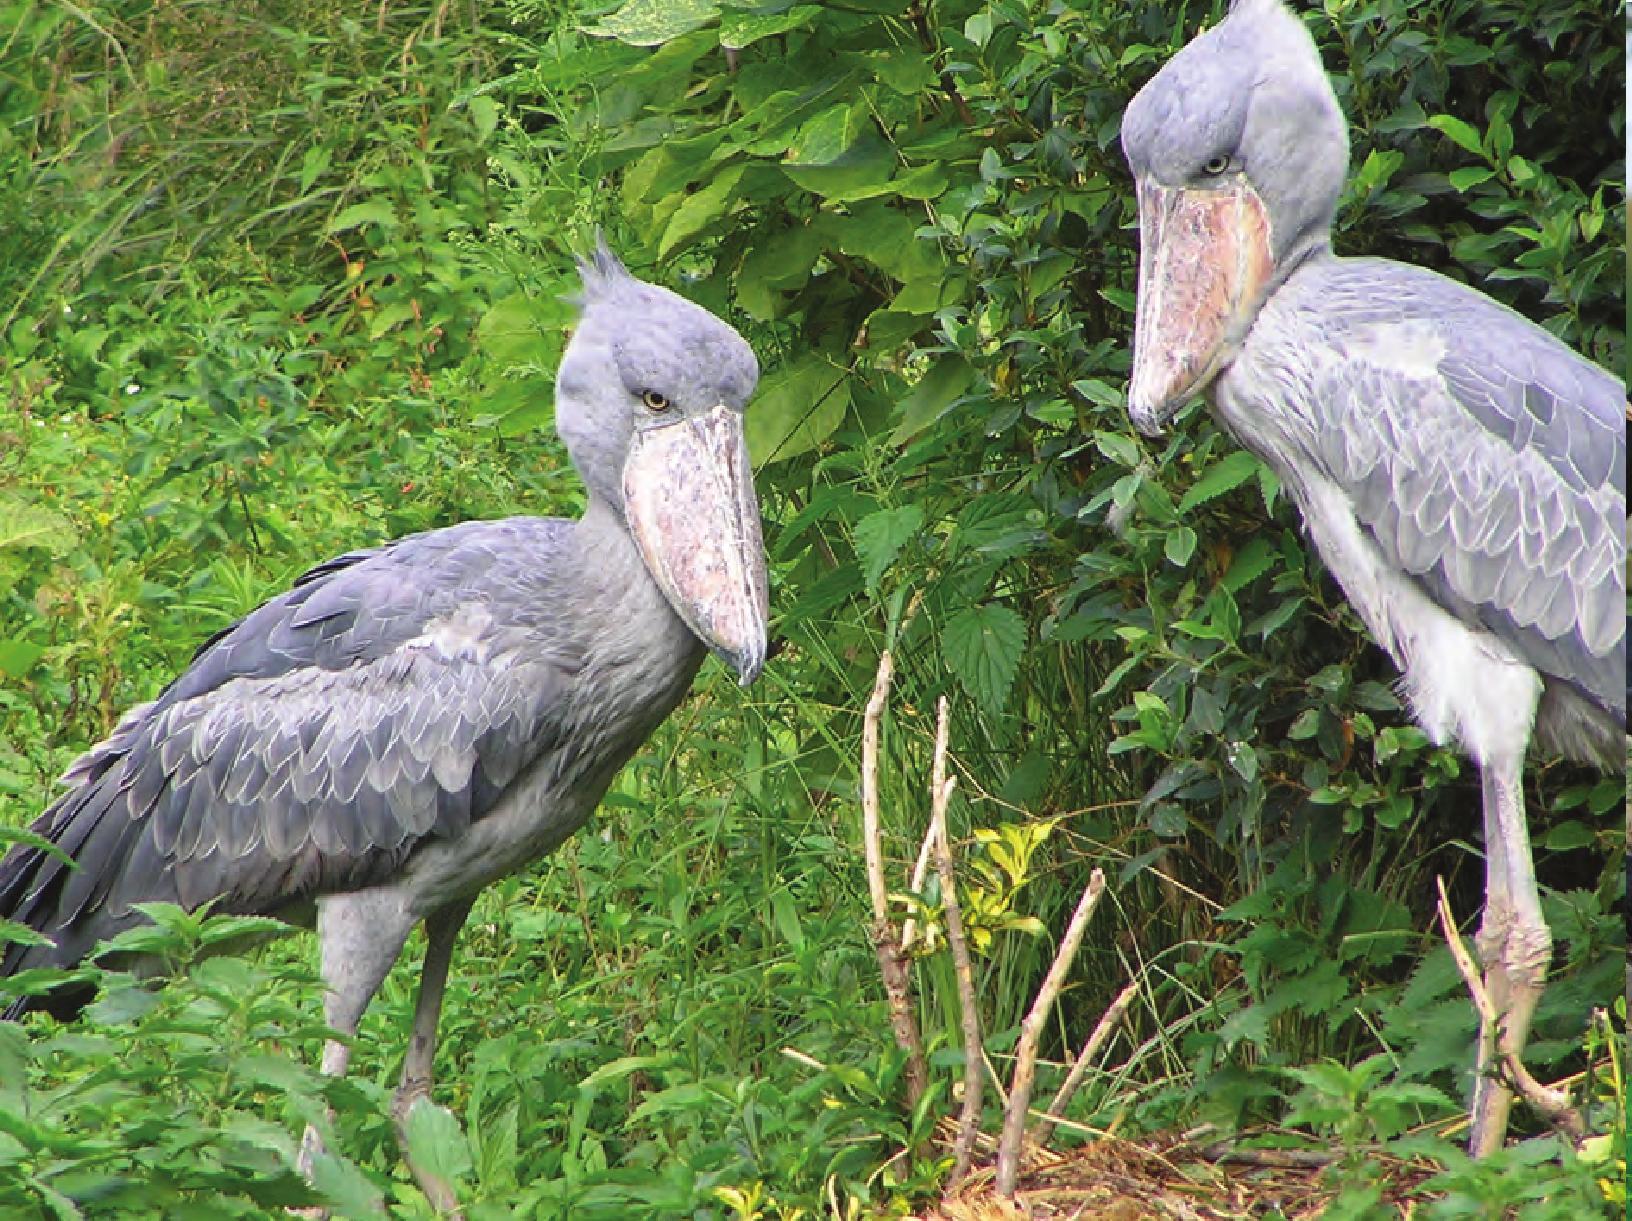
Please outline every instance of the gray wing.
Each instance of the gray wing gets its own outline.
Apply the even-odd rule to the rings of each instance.
[[[561,549],[563,523],[534,518],[466,524],[329,561],[204,645],[189,668],[153,702],[130,711],[108,739],[75,762],[64,779],[74,786],[33,825],[77,862],[75,871],[36,849],[16,848],[0,866],[0,912],[58,938],[54,963],[74,962],[137,902],[163,899],[191,908],[215,898],[226,911],[269,912],[314,894],[361,887],[383,880],[427,837],[457,835],[483,814],[556,733],[565,685],[577,664],[538,593]]]
[[[1441,605],[1493,632],[1546,677],[1565,683],[1625,724],[1625,392],[1623,384],[1515,312],[1434,273],[1376,260],[1345,260],[1346,270],[1327,287],[1335,361],[1317,369],[1312,404],[1319,459],[1353,495],[1358,515],[1387,557],[1418,578]]]

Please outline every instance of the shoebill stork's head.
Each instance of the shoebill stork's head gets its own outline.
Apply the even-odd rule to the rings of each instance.
[[[758,366],[752,351],[734,329],[704,309],[667,290],[635,279],[602,243],[591,258],[580,262],[582,315],[560,363],[556,394],[556,427],[592,495],[621,515],[652,577],[678,616],[748,684],[759,674],[766,656],[767,579],[759,513],[743,430],[744,408],[757,382]]]
[[[1137,428],[1153,435],[1192,395],[1204,391],[1234,356],[1264,301],[1308,253],[1328,245],[1330,225],[1345,177],[1349,155],[1345,122],[1306,27],[1277,0],[1236,0],[1224,21],[1187,44],[1137,94],[1124,113],[1121,144],[1136,182],[1140,221],[1140,261],[1129,413]]]

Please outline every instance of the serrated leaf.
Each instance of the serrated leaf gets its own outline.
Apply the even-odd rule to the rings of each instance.
[[[907,505],[898,508],[879,510],[858,521],[853,532],[854,545],[861,559],[867,588],[875,591],[882,575],[899,554],[903,546],[923,528],[924,511],[919,505]]]
[[[373,1184],[353,1163],[324,1151],[315,1158],[311,1170],[312,1184],[337,1215],[348,1218],[376,1218],[384,1213],[384,1201],[381,1193]]]
[[[1006,701],[1025,647],[1025,625],[1019,614],[997,603],[962,609],[947,620],[942,637],[942,656],[969,695],[989,711],[999,711]]]
[[[1168,561],[1178,567],[1185,567],[1194,553],[1197,545],[1197,536],[1194,530],[1184,526],[1180,526],[1169,530],[1164,541],[1164,554]]]
[[[411,1107],[406,1124],[408,1154],[417,1171],[437,1177],[450,1184],[469,1172],[472,1162],[468,1144],[455,1116],[448,1110],[421,1096]]]
[[[1546,834],[1544,845],[1548,850],[1559,851],[1576,849],[1591,846],[1595,841],[1595,837],[1589,826],[1577,820],[1569,820],[1551,827]]]
[[[1205,470],[1197,481],[1186,492],[1179,503],[1178,512],[1182,514],[1233,489],[1254,476],[1260,468],[1259,460],[1247,451],[1236,450],[1228,454]]]

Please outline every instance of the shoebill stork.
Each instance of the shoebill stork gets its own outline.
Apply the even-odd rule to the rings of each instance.
[[[1488,888],[1478,947],[1500,1034],[1479,1046],[1470,1148],[1481,1155],[1502,1145],[1512,1095],[1496,1074],[1497,1052],[1521,1054],[1552,950],[1533,867],[1521,785],[1530,740],[1604,769],[1622,769],[1625,745],[1625,386],[1527,319],[1469,288],[1424,269],[1382,259],[1336,257],[1329,234],[1348,165],[1346,125],[1307,29],[1276,0],[1237,0],[1226,19],[1177,53],[1127,106],[1121,140],[1137,185],[1141,245],[1129,415],[1138,429],[1154,436],[1191,396],[1204,392],[1223,427],[1274,471],[1301,512],[1316,549],[1373,635],[1403,672],[1403,689],[1420,724],[1437,743],[1459,745],[1481,775]]]
[[[710,649],[749,684],[766,660],[767,582],[760,523],[743,431],[743,409],[758,379],[754,353],[730,326],[671,292],[636,280],[603,245],[582,269],[582,316],[561,360],[556,383],[556,426],[589,494],[580,520],[528,517],[468,522],[331,559],[204,645],[185,672],[68,769],[65,792],[32,827],[73,861],[18,846],[0,864],[0,914],[47,934],[51,944],[7,946],[0,973],[73,965],[142,918],[132,904],[155,900],[316,923],[329,1027],[349,1037],[416,924],[425,923],[428,947],[395,1113],[401,1126],[411,1102],[429,1091],[436,1028],[454,940],[479,890],[551,851],[585,823],[622,765],[683,697]],[[89,998],[71,993],[19,999],[12,1014],[37,1004],[70,1015]],[[349,1047],[332,1040],[323,1055],[324,1072],[344,1073]],[[303,1161],[309,1167],[317,1138],[309,1131]]]

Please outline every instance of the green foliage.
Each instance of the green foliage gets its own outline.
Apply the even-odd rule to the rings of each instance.
[[[1451,1111],[1465,1092],[1473,1018],[1431,920],[1434,875],[1470,915],[1483,887],[1472,778],[1407,721],[1383,660],[1307,549],[1272,477],[1194,411],[1159,445],[1133,435],[1124,406],[1136,249],[1116,126],[1125,101],[1221,5],[1066,5],[1049,0],[584,6],[536,0],[353,8],[326,0],[217,6],[0,0],[0,370],[0,823],[22,824],[46,803],[52,775],[185,663],[193,646],[319,559],[384,537],[502,512],[575,512],[582,496],[547,428],[575,251],[599,224],[632,265],[730,317],[752,340],[765,371],[749,420],[784,650],[750,698],[713,676],[617,784],[598,827],[479,903],[455,964],[435,1106],[415,1114],[414,1139],[457,1183],[470,1215],[790,1215],[837,1198],[882,1211],[934,1188],[939,1167],[892,1154],[921,1146],[960,1057],[949,966],[938,950],[916,962],[937,1087],[909,1115],[865,936],[855,808],[858,717],[882,646],[897,652],[897,710],[884,723],[883,794],[890,855],[909,859],[922,835],[930,708],[949,694],[961,794],[951,809],[992,1057],[1005,1053],[1082,882],[1096,863],[1111,876],[1115,926],[1087,946],[1048,1043],[1064,1059],[1131,975],[1144,984],[1111,1068],[1089,1078],[1072,1117],[1133,1127],[1273,1121],[1344,1149],[1355,1216],[1376,1194],[1361,1152],[1379,1144],[1440,1162],[1438,1216],[1521,1202],[1531,1215],[1583,1215],[1596,1173],[1542,1137],[1477,1167],[1414,1129]],[[386,1103],[411,1006],[411,965],[394,974],[365,1022],[348,1084],[317,1080],[318,1005],[302,943],[278,943],[253,961],[192,961],[211,923],[160,924],[186,979],[152,995],[117,980],[82,1028],[0,1027],[0,1207],[103,1215],[271,1210],[306,1199],[290,1160],[304,1122],[336,1111],[315,1189],[343,1214],[428,1212],[399,1167]],[[1492,292],[1613,369],[1624,357],[1624,131],[1619,34],[1590,3],[1371,0],[1307,14],[1353,126],[1353,176],[1339,216],[1339,247],[1427,264]],[[1618,994],[1624,954],[1623,788],[1547,763],[1527,791],[1557,958],[1529,1060],[1546,1077],[1603,1057],[1586,1015]],[[1616,1084],[1593,1115],[1625,1109]]]

